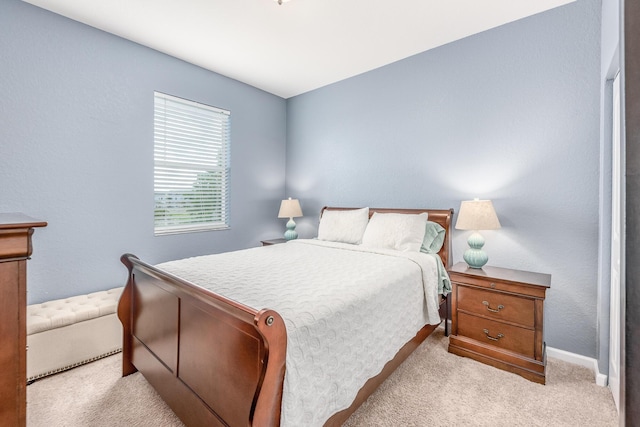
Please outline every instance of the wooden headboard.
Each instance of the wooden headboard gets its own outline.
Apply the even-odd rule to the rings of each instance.
[[[446,268],[450,268],[452,261],[452,257],[451,222],[454,211],[453,209],[409,209],[387,208],[369,208],[369,218],[376,212],[385,213],[418,214],[426,212],[428,215],[428,220],[438,223],[446,230],[445,239],[442,247],[438,254],[441,258]],[[321,215],[326,210],[351,210],[359,208],[334,207],[328,207],[326,206],[321,209]]]

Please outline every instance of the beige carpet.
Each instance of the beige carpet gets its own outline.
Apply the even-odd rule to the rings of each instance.
[[[535,384],[520,377],[446,352],[448,341],[439,327],[346,423],[344,427],[448,426],[618,426],[618,419],[609,388],[596,386],[591,372],[587,369],[552,359],[548,360],[547,385]],[[115,355],[69,371],[39,380],[27,387],[27,427],[78,426],[104,427],[123,426],[183,426],[139,373],[124,378],[120,377],[120,355]]]

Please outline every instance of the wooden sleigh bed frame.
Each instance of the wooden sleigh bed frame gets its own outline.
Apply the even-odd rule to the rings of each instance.
[[[181,420],[188,426],[279,426],[285,368],[287,339],[284,321],[278,313],[270,309],[255,310],[177,277],[141,261],[133,255],[125,254],[120,258],[129,271],[129,277],[118,306],[118,316],[123,326],[123,377],[139,370]],[[334,414],[324,426],[340,426],[367,398],[433,331],[438,325],[425,325],[384,367],[381,373],[365,382],[350,407]],[[441,224],[446,230],[445,242],[439,253],[447,269],[451,264],[451,221],[454,210],[404,209],[373,209],[369,212],[414,214],[428,212],[430,220]],[[447,317],[446,300],[441,305],[441,316]],[[324,208],[342,210],[348,208]]]

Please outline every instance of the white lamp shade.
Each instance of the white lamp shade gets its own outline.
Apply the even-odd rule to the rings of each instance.
[[[293,199],[289,198],[281,202],[280,209],[278,214],[278,218],[288,218],[301,217],[303,216],[300,205],[298,199]]]
[[[469,201],[462,201],[455,228],[462,230],[490,230],[499,229],[501,226],[492,203],[491,200],[476,200]]]

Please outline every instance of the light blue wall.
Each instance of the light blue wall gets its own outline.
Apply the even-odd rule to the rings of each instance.
[[[620,26],[619,22],[620,18],[620,0],[602,0],[602,32],[601,37],[602,41],[601,45],[602,57],[602,70],[603,74],[607,74],[614,59],[618,62],[618,53],[620,38]]]
[[[545,339],[549,346],[596,358],[600,120],[600,0],[580,0],[574,3],[458,41],[289,100],[287,106],[287,195],[300,198],[306,216],[298,221],[300,234],[307,238],[317,233],[317,214],[323,205],[459,208],[460,201],[476,197],[493,199],[503,229],[484,233],[491,265],[549,273],[553,276],[545,307]],[[469,232],[457,231],[454,236],[454,261],[461,261]]]
[[[49,227],[35,231],[33,257],[28,266],[28,299],[31,303],[124,285],[126,274],[118,259],[123,252],[131,252],[151,262],[259,245],[259,240],[282,233],[283,224],[276,218],[279,202],[284,196],[286,133],[286,101],[280,98],[136,44],[16,0],[1,0],[0,8],[0,211],[26,213],[49,222]],[[153,236],[153,90],[232,110],[231,230],[158,237]]]
[[[49,227],[35,231],[34,255],[29,264],[29,303],[122,285],[126,274],[118,259],[123,252],[132,252],[151,262],[258,245],[259,239],[280,236],[283,222],[274,218],[282,196],[300,197],[305,216],[297,221],[301,237],[314,237],[321,205],[459,208],[460,201],[474,197],[493,198],[503,229],[485,233],[491,264],[553,274],[553,283],[546,302],[546,340],[548,345],[596,358],[597,353],[599,181],[601,127],[600,1],[584,0],[459,41],[342,82],[285,101],[251,87],[16,0],[3,0],[0,6],[0,211],[20,211],[49,221]],[[154,89],[232,110],[232,229],[228,231],[153,237],[152,112]],[[461,260],[468,232],[454,234],[454,259]],[[287,190],[284,194],[286,150]]]

